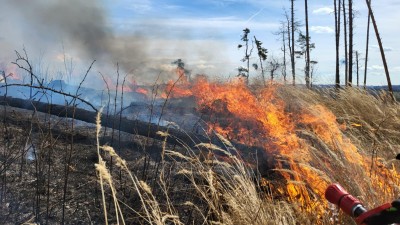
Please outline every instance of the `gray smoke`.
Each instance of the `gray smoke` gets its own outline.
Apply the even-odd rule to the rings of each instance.
[[[139,35],[134,35],[121,37],[115,36],[111,28],[105,12],[98,0],[70,0],[66,1],[62,0],[37,0],[33,1],[17,0],[6,0],[5,7],[13,12],[7,15],[13,19],[8,22],[8,30],[15,29],[21,29],[24,31],[22,35],[29,35],[35,42],[36,47],[45,48],[56,45],[60,46],[62,41],[66,46],[70,46],[87,58],[92,60],[96,59],[105,62],[118,62],[125,71],[145,66],[148,62],[146,52],[146,40]],[[9,25],[16,24],[13,26]]]
[[[4,50],[0,54],[0,61],[2,61],[2,54],[6,52],[12,55],[14,50],[21,50],[23,44],[28,49],[28,53],[34,56],[42,52],[49,53],[61,52],[61,46],[65,46],[65,52],[70,53],[73,57],[78,53],[80,59],[84,59],[86,64],[80,66],[84,67],[92,60],[97,59],[96,67],[99,72],[106,68],[110,71],[115,72],[115,63],[119,63],[121,71],[125,73],[133,71],[137,80],[146,80],[150,82],[154,81],[160,72],[166,65],[179,58],[184,59],[190,69],[191,62],[197,60],[201,66],[207,61],[223,58],[220,53],[225,51],[222,46],[213,43],[207,44],[214,52],[207,51],[203,45],[190,43],[190,30],[178,30],[172,31],[168,25],[159,22],[151,23],[151,18],[145,21],[136,21],[130,26],[135,26],[135,33],[116,33],[100,0],[0,0],[2,8],[6,9],[0,15],[0,49]],[[165,80],[175,78],[175,74],[168,74],[165,70],[162,74]],[[9,59],[15,60],[15,55]]]
[[[112,42],[113,36],[111,31],[106,26],[106,21],[103,10],[98,6],[96,4],[96,0],[83,1],[75,0],[70,0],[66,1],[55,1],[49,4],[40,4],[36,1],[30,1],[29,7],[24,9],[24,13],[28,14],[31,19],[39,24],[42,32],[49,33],[55,33],[79,45],[92,57],[102,55],[113,49]]]

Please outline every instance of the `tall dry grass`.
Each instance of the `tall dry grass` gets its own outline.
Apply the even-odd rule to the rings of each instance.
[[[325,89],[313,90],[301,89],[293,87],[284,87],[279,91],[279,95],[284,99],[288,106],[297,108],[300,104],[302,108],[309,106],[318,105],[322,105],[331,111],[336,117],[338,123],[346,125],[344,134],[352,140],[357,146],[359,150],[366,154],[378,153],[379,156],[389,160],[393,159],[393,155],[400,153],[400,108],[399,104],[390,100],[390,96],[385,92],[367,91],[363,89],[354,88],[340,89]]]
[[[227,139],[217,134],[225,148],[206,143],[199,144],[193,149],[188,147],[183,151],[179,151],[167,145],[165,141],[162,145],[161,173],[152,184],[139,179],[124,160],[110,146],[100,146],[98,141],[98,153],[99,161],[96,165],[102,192],[105,222],[125,224],[123,208],[137,214],[137,223],[146,224],[183,224],[187,223],[183,210],[192,209],[197,224],[277,224],[281,225],[292,224],[352,224],[352,220],[342,215],[337,215],[337,209],[329,207],[327,203],[323,202],[326,211],[324,215],[302,211],[296,203],[285,198],[276,196],[268,187],[268,180],[263,179],[233,152],[238,151]],[[335,143],[325,143],[301,124],[296,128],[300,138],[312,140],[315,145],[310,147],[313,161],[301,166],[316,171],[327,180],[339,182],[350,188],[350,192],[364,200],[369,208],[396,197],[399,192],[397,186],[398,182],[392,180],[377,188],[378,179],[373,176],[382,176],[383,169],[397,173],[399,167],[393,159],[400,149],[400,108],[398,104],[390,102],[382,93],[371,93],[357,89],[345,89],[339,90],[331,89],[311,90],[288,86],[278,88],[277,94],[286,104],[286,111],[295,116],[298,111],[313,110],[316,105],[321,105],[334,114],[338,125],[344,126],[340,135],[349,140],[356,146],[355,155],[359,154],[370,158],[369,171],[353,162],[343,162],[343,155],[340,148],[332,149]],[[113,177],[109,172],[99,151],[102,151],[115,159],[114,164],[130,177],[128,188],[140,198],[140,206],[133,206],[119,200]],[[189,186],[182,193],[197,196],[177,205],[174,200],[177,196],[170,197],[167,182],[167,163],[174,164],[176,176],[184,177]],[[111,195],[114,200],[112,210],[107,209],[104,195]],[[322,160],[323,155],[329,155],[329,166]],[[163,198],[154,193],[155,188],[161,190]],[[159,132],[162,137],[171,138],[167,132]],[[335,167],[336,173],[332,174],[331,166]],[[100,125],[98,120],[97,135],[100,131]],[[316,201],[325,201],[318,197]],[[389,179],[397,178],[396,174]],[[360,181],[367,183],[361,185]]]
[[[255,180],[256,176],[252,170],[246,166],[244,162],[226,150],[211,144],[203,143],[196,146],[209,153],[217,151],[224,156],[224,160],[219,159],[211,154],[206,159],[188,147],[185,155],[180,152],[167,149],[165,143],[163,147],[164,157],[176,162],[178,175],[184,176],[190,183],[191,188],[205,206],[208,210],[200,209],[205,207],[199,206],[198,202],[186,201],[181,206],[192,208],[197,212],[202,224],[279,224],[283,225],[296,224],[297,220],[292,206],[284,201],[274,200],[273,196],[260,192],[261,188]],[[150,224],[184,224],[175,205],[170,202],[158,202],[149,184],[139,179],[128,167],[127,163],[109,146],[99,146],[99,161],[96,165],[102,192],[105,220],[107,225],[109,219],[108,215],[112,214],[113,222],[119,224],[125,224],[119,201],[115,193],[115,185],[112,179],[118,179],[111,176],[100,153],[102,151],[114,157],[116,165],[129,175],[131,183],[130,188],[139,196],[141,205],[139,212],[135,207],[126,206],[131,210],[136,212],[141,223]],[[107,211],[105,196],[108,188],[114,200],[115,212]],[[228,140],[220,136],[221,140],[233,151],[237,151]],[[159,186],[164,186],[163,174],[167,171],[162,170],[159,180]],[[167,190],[162,187],[164,194],[168,195]],[[168,133],[160,133],[158,134],[167,137]],[[98,120],[98,132],[101,127]]]
[[[389,96],[384,92],[374,92],[356,88],[337,89],[327,89],[309,90],[292,87],[284,87],[277,92],[285,101],[289,111],[294,111],[305,108],[314,109],[320,105],[329,110],[335,116],[337,124],[340,128],[341,135],[348,145],[353,145],[352,154],[356,160],[350,163],[343,160],[342,148],[344,144],[340,145],[339,140],[334,140],[336,147],[324,146],[319,146],[314,151],[317,155],[323,148],[331,155],[327,158],[330,160],[330,165],[335,167],[334,174],[328,174],[333,181],[342,183],[355,195],[365,202],[368,207],[374,207],[397,198],[400,193],[399,184],[399,177],[397,173],[400,167],[400,163],[395,160],[396,155],[400,152],[400,106],[397,102],[392,102]],[[322,165],[318,169],[324,169]],[[327,144],[323,141],[322,145]]]

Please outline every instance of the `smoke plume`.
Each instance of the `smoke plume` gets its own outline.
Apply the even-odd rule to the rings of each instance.
[[[186,60],[186,56],[199,62],[198,68],[208,68],[205,61],[223,57],[217,55],[221,50],[215,50],[220,46],[212,41],[205,44],[211,47],[215,51],[211,53],[205,49],[202,43],[188,41],[187,37],[190,37],[190,31],[183,30],[181,39],[163,38],[170,29],[162,24],[155,25],[142,20],[135,31],[128,34],[122,34],[116,31],[108,17],[107,11],[99,0],[37,0],[33,1],[19,0],[3,0],[2,6],[4,10],[0,17],[0,26],[4,32],[0,32],[0,49],[4,50],[0,54],[0,62],[6,60],[11,61],[16,60],[12,50],[21,50],[23,44],[28,49],[28,53],[35,56],[41,53],[49,54],[54,57],[64,51],[76,59],[86,63],[83,67],[93,60],[97,60],[97,69],[101,71],[106,68],[110,71],[115,71],[115,63],[119,64],[121,71],[126,72],[133,72],[138,80],[145,80],[154,81],[163,68],[173,68],[173,66],[166,66],[178,58]],[[163,72],[164,76],[169,74]]]
[[[56,46],[58,50],[62,44],[66,46],[66,51],[78,52],[81,57],[91,60],[97,59],[101,62],[118,62],[125,71],[129,71],[141,67],[145,67],[148,62],[146,51],[146,39],[138,35],[122,36],[116,36],[111,28],[105,11],[97,0],[70,0],[66,1],[60,0],[37,0],[33,1],[13,0],[7,0],[5,4],[5,8],[9,9],[7,15],[0,19],[0,24],[7,27],[10,33],[5,33],[0,38],[15,36],[19,38],[7,38],[9,42],[12,40],[20,41],[18,48],[16,43],[5,43],[3,39],[3,45],[14,46],[20,50],[22,44],[27,44],[27,48],[36,51],[45,51]],[[21,31],[12,31],[17,29]],[[32,47],[32,39],[34,43]]]

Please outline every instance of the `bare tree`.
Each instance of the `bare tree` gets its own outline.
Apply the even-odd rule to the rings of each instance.
[[[33,87],[35,81],[39,86],[43,86],[43,81],[39,79],[37,75],[33,72],[33,68],[30,60],[26,51],[25,46],[23,49],[24,55],[23,57],[18,51],[15,51],[17,58],[14,63],[13,61],[12,63],[25,71],[30,75],[30,94],[29,98],[31,99],[34,97],[32,85]],[[21,62],[26,64],[28,66],[23,66],[21,63]]]
[[[306,74],[305,75],[307,76],[307,69],[309,74],[310,72],[310,66],[311,66],[310,62],[307,62],[310,60],[310,56],[309,55],[313,48],[314,50],[315,46],[315,43],[310,43],[310,37],[305,36],[300,30],[299,35],[297,42],[300,48],[300,50],[295,52],[297,58],[304,56],[305,64],[304,72],[305,70]],[[307,87],[310,87],[310,83],[311,83],[310,77],[308,77],[308,82]],[[307,77],[306,79],[307,82]]]
[[[287,23],[286,22],[288,49],[289,49],[290,61],[292,73],[293,80],[292,84],[295,85],[295,53],[295,31],[297,31],[299,26],[301,25],[300,22],[295,20],[294,17],[294,0],[291,0],[292,4],[291,11],[291,17],[285,9],[285,15]]]
[[[359,87],[359,62],[360,58],[359,57],[360,53],[357,51],[355,52],[356,60],[356,69],[357,83],[357,87]]]
[[[336,46],[336,71],[335,80],[336,88],[339,88],[340,86],[340,75],[339,58],[339,54],[340,36],[340,18],[341,12],[340,14],[341,8],[341,0],[338,1],[338,5],[337,2],[337,0],[334,0],[334,4],[335,22],[335,28]]]
[[[262,42],[260,41],[254,36],[254,41],[256,45],[258,55],[260,64],[262,77],[264,85],[264,86],[266,85],[265,80],[264,70],[263,63],[261,63],[267,59],[267,55],[268,51],[266,48],[262,47]]]
[[[348,63],[349,67],[348,72],[348,85],[352,86],[353,75],[352,77],[353,71],[353,0],[348,0],[349,8],[348,7],[349,25],[349,61]]]
[[[345,0],[342,1],[343,14],[344,34],[344,38],[345,56],[345,84],[347,87],[348,83],[348,51],[347,46],[348,48],[347,35],[347,22],[346,13]]]
[[[305,77],[306,85],[309,89],[310,85],[310,51],[309,38],[310,40],[309,34],[309,30],[308,13],[308,0],[305,0],[305,13],[306,37],[306,58],[305,73]]]
[[[282,75],[283,77],[285,85],[286,83],[286,75],[287,77],[286,70],[287,72],[286,57],[287,52],[286,43],[286,35],[287,31],[286,26],[287,28],[286,22],[282,21],[281,22],[281,26],[278,32],[275,33],[275,35],[278,35],[278,40],[282,41],[282,45],[281,50],[283,54],[283,60],[281,68]]]
[[[249,49],[249,41],[248,34],[250,33],[250,29],[249,28],[245,28],[243,31],[243,35],[242,35],[241,39],[244,43],[245,47],[245,54],[242,60],[242,61],[246,63],[246,69],[244,70],[242,69],[241,71],[239,68],[239,74],[237,75],[245,77],[247,85],[249,81],[250,59],[250,57],[252,50],[253,49]],[[240,43],[238,46],[239,49],[243,47],[242,43],[241,45]]]
[[[368,11],[368,19],[366,39],[366,51],[365,58],[364,75],[364,84],[363,82],[364,89],[366,88],[367,72],[368,61],[369,45],[370,24],[370,20],[371,16],[370,15],[370,11]],[[371,4],[371,0],[369,0],[368,4],[370,5]]]
[[[291,65],[292,69],[293,85],[295,85],[295,51],[294,36],[295,30],[294,7],[294,0],[290,0],[291,2],[291,38],[292,36],[291,41],[292,50],[291,53]]]
[[[290,18],[286,10],[285,12],[285,16],[287,21],[286,23],[287,33],[287,37],[289,53],[290,59],[290,64],[293,71],[293,66],[292,64],[293,64],[292,56],[294,56],[294,52],[292,46],[292,36],[290,30]],[[293,72],[292,71],[292,76],[293,74]]]
[[[271,58],[268,63],[269,65],[270,72],[270,76],[271,82],[272,82],[275,76],[275,72],[278,70],[281,65],[274,57],[271,57]]]
[[[389,92],[393,100],[395,100],[393,93],[389,72],[388,68],[384,51],[382,43],[376,22],[372,9],[371,5],[369,1],[370,0],[366,0],[366,5],[367,3],[368,8],[371,18],[374,28],[376,36],[380,50],[381,56],[385,71],[386,77],[387,79]]]

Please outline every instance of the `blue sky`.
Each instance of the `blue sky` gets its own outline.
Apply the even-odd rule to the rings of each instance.
[[[237,73],[237,67],[244,65],[240,60],[243,56],[243,51],[237,49],[243,29],[247,27],[251,30],[250,37],[256,36],[269,51],[268,57],[282,60],[281,44],[275,34],[284,18],[284,9],[290,9],[290,0],[155,0],[89,0],[85,1],[71,0],[68,7],[94,7],[100,9],[94,13],[104,13],[104,17],[93,19],[89,25],[103,29],[113,39],[113,47],[94,52],[104,54],[112,50],[112,56],[103,58],[103,63],[98,66],[97,71],[107,70],[107,62],[112,65],[116,61],[123,60],[126,65],[130,65],[142,81],[153,82],[153,77],[145,75],[159,70],[172,71],[171,61],[181,57],[193,73],[205,73],[211,76],[234,77]],[[27,3],[26,9],[15,3],[22,0],[6,0],[5,7],[10,7],[0,17],[0,27],[7,31],[8,35],[0,34],[0,61],[5,61],[13,58],[13,49],[20,49],[23,44],[33,54],[43,54],[57,65],[61,53],[74,59],[76,63],[85,65],[94,57],[102,57],[82,53],[82,47],[86,47],[87,40],[78,44],[74,37],[82,32],[68,34],[63,31],[63,26],[68,27],[87,19],[80,10],[66,10],[66,14],[75,19],[68,18],[67,22],[51,23],[52,20],[57,20],[57,14],[46,17],[31,14],[33,6],[46,14],[54,2],[62,3],[62,0],[39,0]],[[310,36],[316,47],[311,53],[311,59],[318,61],[315,73],[315,83],[334,83],[335,49],[333,4],[333,0],[309,0],[309,12]],[[400,33],[400,27],[396,25],[400,19],[400,0],[386,0],[384,1],[373,1],[373,7],[383,41],[393,84],[400,84],[400,60],[399,56],[400,44],[396,38]],[[368,84],[385,86],[386,82],[374,32],[371,32],[371,41]],[[365,51],[365,39],[367,12],[365,1],[355,1],[356,16],[355,21],[355,42],[354,49],[359,51],[363,59]],[[297,19],[304,24],[304,1],[296,0],[295,5]],[[297,69],[298,81],[303,81],[303,59],[297,59],[298,63]],[[87,37],[92,32],[95,38],[99,33],[89,29]],[[364,71],[364,61],[361,59],[360,74]],[[106,25],[97,25],[97,20],[103,21]],[[93,47],[100,48],[104,43],[100,42]],[[258,72],[252,71],[252,76],[256,76]],[[148,71],[139,67],[149,67]],[[132,56],[132,52],[139,52]],[[74,24],[69,26],[68,21]],[[119,52],[120,57],[115,56]],[[304,27],[299,28],[304,31]]]
[[[179,51],[175,51],[177,57],[182,57],[193,70],[200,70],[205,67],[215,68],[216,73],[232,76],[236,73],[235,68],[241,65],[240,59],[244,53],[236,48],[243,28],[248,27],[251,31],[251,35],[256,35],[264,44],[269,51],[269,56],[273,56],[279,60],[282,56],[277,36],[273,34],[279,29],[280,22],[284,20],[284,9],[289,9],[291,1],[285,0],[262,1],[256,0],[215,0],[173,1],[153,0],[135,1],[121,0],[116,2],[106,1],[107,8],[114,28],[119,32],[142,32],[150,37],[166,42],[175,40],[182,41],[183,47],[190,48],[190,43],[196,43],[209,51],[218,55],[217,59],[210,58],[210,61],[197,54],[193,57],[187,55],[188,49],[184,50],[182,56],[179,56]],[[314,1],[309,1],[310,31],[311,40],[316,43],[316,48],[311,54],[313,59],[320,62],[316,67],[315,82],[322,83],[332,83],[334,71],[334,30],[333,1],[322,0]],[[373,5],[386,52],[393,84],[400,84],[398,73],[400,72],[399,51],[400,43],[396,40],[400,30],[395,25],[399,18],[397,11],[400,7],[400,0],[390,0],[383,3],[377,0]],[[364,1],[356,1],[355,6],[356,11],[355,26],[355,49],[361,53],[361,58],[364,58],[365,48],[365,34],[367,9]],[[368,83],[375,84],[386,84],[380,57],[374,33],[372,31]],[[295,1],[296,18],[304,24],[304,1]],[[296,72],[301,76],[302,70],[301,58]],[[360,75],[364,73],[364,61],[361,60]],[[223,46],[217,48],[207,45],[211,42]],[[212,69],[206,71],[212,74]]]

